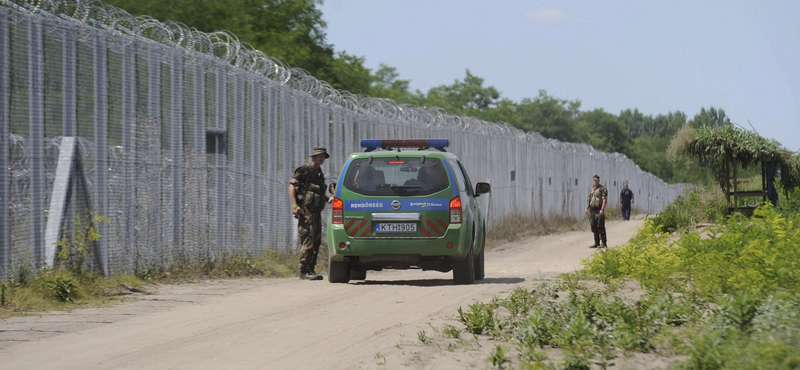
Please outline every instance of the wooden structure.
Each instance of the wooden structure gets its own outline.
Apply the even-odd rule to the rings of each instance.
[[[730,156],[725,163],[725,171],[727,178],[725,182],[728,185],[725,191],[728,209],[728,213],[737,212],[749,214],[760,203],[768,201],[768,180],[773,180],[768,178],[766,163],[761,162],[761,190],[739,190],[738,171],[739,166],[734,156]],[[752,204],[747,201],[752,198]]]
[[[728,211],[749,213],[759,204],[768,200],[774,205],[778,204],[777,180],[786,198],[791,191],[800,187],[800,165],[796,154],[783,149],[777,141],[764,138],[752,132],[729,125],[715,127],[700,127],[695,130],[689,127],[684,137],[689,137],[677,144],[678,152],[698,159],[709,166],[727,198]],[[761,166],[761,189],[751,190],[739,190],[738,169],[757,165]],[[753,199],[753,203],[748,203],[748,199]]]

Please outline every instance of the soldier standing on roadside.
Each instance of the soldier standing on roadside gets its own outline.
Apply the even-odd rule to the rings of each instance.
[[[322,276],[316,274],[315,269],[317,257],[321,241],[321,213],[326,203],[332,201],[324,196],[326,188],[324,175],[320,167],[329,156],[325,147],[317,145],[313,150],[310,156],[312,161],[295,169],[294,174],[290,182],[289,193],[292,204],[292,213],[298,220],[298,232],[301,245],[300,268],[300,278],[304,280],[322,280]]]
[[[590,216],[591,225],[591,229],[594,235],[594,244],[589,248],[607,247],[607,242],[605,224],[604,212],[607,202],[607,197],[608,193],[606,188],[598,182],[600,179],[598,175],[593,175],[593,185],[589,193],[587,200],[587,205],[585,210],[585,214]]]
[[[620,198],[622,218],[625,220],[630,220],[631,208],[634,201],[634,194],[628,187],[628,182],[624,180],[623,185],[623,189],[620,194]]]

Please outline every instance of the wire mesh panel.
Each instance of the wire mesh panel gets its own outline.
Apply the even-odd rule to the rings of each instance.
[[[46,265],[43,236],[62,137],[77,137],[81,177],[69,181],[73,188],[64,222],[64,233],[72,232],[78,222],[91,222],[87,214],[108,219],[95,225],[102,236],[94,247],[97,257],[86,264],[105,273],[143,273],[185,262],[213,261],[224,256],[258,254],[270,249],[296,248],[297,235],[287,196],[288,182],[295,167],[309,162],[311,149],[318,144],[327,147],[331,157],[322,167],[329,182],[337,179],[349,153],[359,151],[360,138],[449,138],[449,150],[461,158],[473,182],[489,181],[494,191],[478,199],[491,224],[513,213],[541,217],[553,214],[582,217],[591,176],[597,172],[612,193],[619,193],[620,183],[627,179],[636,190],[636,207],[655,214],[682,193],[683,185],[669,185],[640,169],[624,155],[598,152],[586,144],[561,143],[503,125],[452,115],[439,108],[419,108],[344,92],[244,45],[223,31],[207,34],[173,23],[165,24],[146,18],[134,18],[121,10],[86,0],[73,1],[75,7],[62,7],[55,3],[0,0],[0,135],[0,277]]]
[[[11,231],[11,185],[10,148],[11,144],[9,99],[5,98],[10,96],[10,57],[8,9],[0,8],[0,96],[5,97],[0,100],[0,279],[5,277],[10,273]]]

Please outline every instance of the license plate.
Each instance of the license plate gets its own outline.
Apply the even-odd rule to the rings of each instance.
[[[375,233],[417,233],[417,223],[375,223]]]

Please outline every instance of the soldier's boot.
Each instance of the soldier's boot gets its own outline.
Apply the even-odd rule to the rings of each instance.
[[[322,280],[323,278],[321,275],[317,275],[313,270],[312,268],[302,267],[300,273],[300,279],[303,280]]]
[[[600,239],[598,235],[596,233],[594,239],[594,244],[589,247],[592,248],[598,248],[600,244]]]
[[[607,248],[607,241],[606,236],[604,233],[602,236],[601,234],[602,243],[600,247],[605,248]]]

